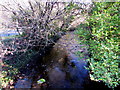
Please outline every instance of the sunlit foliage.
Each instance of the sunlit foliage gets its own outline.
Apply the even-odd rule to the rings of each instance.
[[[119,28],[120,22],[119,20],[120,16],[120,2],[103,2],[101,3],[95,3],[94,2],[95,6],[93,10],[90,17],[89,16],[88,23],[85,25],[80,25],[78,28],[77,33],[81,40],[82,41],[88,45],[89,45],[89,49],[90,59],[88,59],[89,63],[90,63],[89,68],[91,70],[90,75],[91,79],[97,81],[101,81],[105,82],[105,83],[108,87],[113,88],[120,84],[120,79],[120,55],[120,47],[119,49],[120,43],[120,26]],[[82,28],[80,27],[82,26]]]

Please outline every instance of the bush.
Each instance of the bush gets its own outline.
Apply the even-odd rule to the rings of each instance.
[[[83,42],[89,45],[90,60],[89,58],[88,60],[90,64],[89,67],[90,71],[91,69],[90,75],[91,79],[97,81],[103,81],[108,87],[113,88],[120,84],[120,56],[119,58],[120,52],[120,48],[119,50],[120,42],[120,29],[119,24],[120,24],[119,20],[120,16],[120,2],[104,2],[100,3],[96,2],[98,3],[94,3],[95,6],[90,17],[89,16],[88,23],[83,25],[82,24],[82,28],[81,28],[81,24],[78,28],[77,33]]]
[[[81,10],[81,5],[82,5],[81,3],[78,9],[78,6],[78,5],[71,2],[72,3],[53,2],[43,2],[34,0],[30,2],[29,1],[29,6],[26,8],[22,7],[19,3],[16,2],[16,3],[18,7],[18,10],[16,10],[17,7],[15,9],[8,6],[4,6],[2,5],[4,9],[13,13],[13,16],[11,17],[13,21],[16,25],[13,25],[13,28],[16,28],[19,35],[17,35],[11,38],[11,36],[9,37],[5,37],[5,40],[2,40],[2,51],[4,52],[4,56],[2,59],[4,63],[8,68],[9,66],[11,67],[6,70],[1,70],[4,72],[1,74],[8,73],[10,72],[7,70],[11,69],[11,73],[10,76],[8,75],[2,77],[0,81],[0,87],[6,88],[10,81],[14,81],[12,80],[15,79],[16,74],[18,74],[20,69],[26,68],[26,67],[31,60],[34,64],[36,60],[32,61],[33,58],[31,58],[39,54],[40,55],[44,54],[46,50],[45,48],[53,45],[57,38],[58,40],[59,36],[61,36],[62,33],[61,32],[68,30],[68,27],[74,17],[72,17],[78,14],[75,12],[73,12],[77,9]],[[14,68],[17,70],[19,71],[15,71]],[[22,35],[21,33],[22,31]]]

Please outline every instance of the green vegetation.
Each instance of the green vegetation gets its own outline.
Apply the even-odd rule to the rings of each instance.
[[[95,3],[94,2],[95,6],[93,10],[91,15],[88,20],[88,23],[84,24],[85,25],[81,25],[76,29],[78,29],[76,32],[80,38],[82,42],[83,44],[83,42],[89,46],[88,48],[90,56],[90,59],[88,59],[89,63],[90,63],[89,68],[91,70],[90,75],[91,79],[97,81],[103,81],[109,88],[113,88],[120,84],[120,55],[120,47],[119,49],[120,43],[120,26],[119,28],[120,22],[119,20],[120,16],[120,2],[104,2],[100,3]]]
[[[42,84],[42,83],[46,82],[46,80],[42,78],[43,79],[39,79],[37,82],[38,84]]]
[[[12,66],[18,69],[20,69],[24,67],[28,64],[31,59],[31,57],[32,57],[38,53],[37,51],[33,50],[27,50],[24,54],[23,52],[19,53],[21,52],[16,53],[15,57],[11,60],[11,59],[6,60],[8,59],[4,60],[4,64],[7,64]],[[22,53],[22,54],[21,55],[21,53]]]
[[[36,1],[35,4],[30,2],[29,1],[30,7],[28,10],[24,9],[20,6],[19,7],[19,12],[14,13],[13,21],[15,22],[18,21],[19,25],[19,26],[23,28],[23,34],[21,35],[15,35],[6,37],[2,37],[3,41],[3,45],[5,49],[5,53],[3,61],[4,65],[2,65],[2,73],[0,73],[0,88],[5,87],[9,84],[14,82],[15,76],[16,75],[18,74],[20,69],[25,67],[29,62],[41,49],[44,50],[44,48],[49,46],[55,43],[55,38],[58,38],[63,35],[61,34],[68,31],[69,27],[69,26],[74,19],[77,14],[73,13],[77,10],[75,9],[81,9],[76,4],[72,3],[71,2],[68,6],[67,3],[63,9],[60,8],[59,4],[55,3],[50,3],[46,2],[46,4],[42,6],[42,3]],[[100,3],[94,3],[94,7],[89,18],[87,23],[79,25],[77,29],[76,33],[80,39],[80,43],[85,44],[85,47],[87,47],[89,51],[90,58],[88,59],[89,63],[90,76],[91,80],[104,82],[109,88],[113,88],[120,84],[120,47],[119,49],[120,43],[120,26],[119,28],[120,22],[119,20],[120,16],[120,2],[104,2]],[[42,79],[41,79],[37,81],[38,84],[42,84],[48,80]],[[84,58],[84,52],[78,52],[75,54],[79,54],[80,58]],[[86,11],[88,11],[81,7],[82,13]],[[54,10],[54,5],[56,5],[58,11]],[[61,26],[58,26],[59,22],[61,22]],[[17,39],[12,39],[15,38]]]
[[[32,50],[29,50],[27,51],[23,54],[18,55],[20,54],[18,53],[16,54],[16,58],[10,59],[6,60],[8,59],[4,60],[4,66],[2,67],[2,71],[0,75],[1,77],[0,82],[0,86],[1,84],[0,88],[6,87],[8,85],[12,85],[11,82],[12,84],[15,78],[19,72],[20,69],[24,67],[25,69],[25,67],[29,62],[31,60],[31,56],[32,57],[38,52],[36,52]]]
[[[0,77],[0,88],[6,87],[7,85],[11,85],[15,82],[12,81],[15,79],[15,75],[20,72],[18,70],[18,69],[13,67],[9,65],[5,65],[2,67],[2,71],[0,75],[1,79]]]

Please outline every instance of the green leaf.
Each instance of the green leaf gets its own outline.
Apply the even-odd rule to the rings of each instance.
[[[37,82],[38,84],[42,84],[42,83],[46,82],[46,80],[42,78],[43,79],[39,79]]]

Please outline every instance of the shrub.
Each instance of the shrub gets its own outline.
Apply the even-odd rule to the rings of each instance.
[[[95,6],[90,17],[89,16],[88,22],[87,24],[81,25],[78,28],[77,33],[78,35],[84,43],[88,44],[89,48],[90,57],[88,60],[90,64],[89,67],[90,71],[91,69],[90,75],[91,79],[97,81],[103,81],[108,87],[113,88],[120,84],[120,56],[119,58],[120,52],[120,47],[119,49],[120,43],[120,29],[119,24],[120,24],[119,20],[120,16],[120,2],[103,2],[97,3],[99,2],[93,4],[95,5]]]

